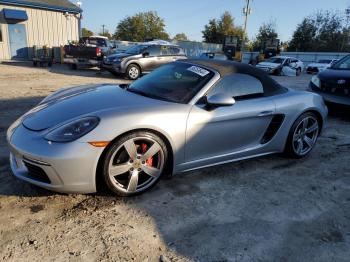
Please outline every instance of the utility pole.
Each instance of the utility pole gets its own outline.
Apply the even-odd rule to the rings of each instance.
[[[246,0],[246,5],[243,9],[243,13],[245,17],[245,20],[243,34],[242,38],[241,55],[241,61],[243,61],[243,55],[245,48],[246,37],[247,31],[248,16],[251,14],[251,10],[250,5],[252,0]]]
[[[103,24],[102,27],[102,33],[104,36],[105,32],[105,29],[106,25]]]

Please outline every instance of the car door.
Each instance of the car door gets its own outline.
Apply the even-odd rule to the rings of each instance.
[[[261,141],[275,111],[275,104],[272,99],[268,97],[264,97],[263,85],[258,79],[250,75],[236,73],[222,78],[208,93],[207,97],[220,93],[234,97],[236,101],[234,105],[208,109],[204,102],[194,105],[189,115],[186,136],[186,144],[185,157],[187,162],[193,162],[202,161],[202,164],[211,164],[220,161],[224,161],[241,157],[247,154],[252,154],[257,151],[262,147]]]
[[[153,70],[159,66],[159,62],[161,53],[160,49],[161,50],[159,45],[151,45],[144,50],[142,56],[139,60],[139,62],[142,68],[143,72],[149,72]]]

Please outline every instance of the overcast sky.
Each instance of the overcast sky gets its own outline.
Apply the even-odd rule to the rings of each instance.
[[[138,12],[149,11],[156,11],[165,20],[166,30],[171,36],[183,32],[192,40],[201,41],[204,25],[212,18],[218,18],[226,10],[230,11],[235,18],[236,25],[242,25],[244,21],[242,10],[245,4],[246,0],[142,0],[135,0],[131,1],[125,0],[82,0],[83,4],[82,7],[84,12],[83,27],[86,27],[95,32],[101,31],[103,23],[110,32],[114,32],[115,28],[119,21],[127,16],[132,15]],[[252,0],[252,13],[249,18],[248,25],[248,34],[250,38],[255,36],[260,25],[264,22],[271,20],[275,20],[277,25],[277,30],[282,41],[289,40],[298,23],[300,23],[305,16],[312,14],[321,9],[342,11],[350,5],[350,0]]]

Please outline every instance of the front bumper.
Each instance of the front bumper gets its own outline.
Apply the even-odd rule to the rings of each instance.
[[[343,96],[338,95],[322,91],[321,89],[317,88],[314,84],[310,83],[308,89],[308,91],[316,93],[322,96],[325,102],[333,103],[343,105],[350,106],[350,95],[349,97]]]
[[[102,64],[102,68],[107,69],[105,70],[111,71],[117,73],[125,73],[125,69],[123,68],[121,63],[109,63],[103,62]]]
[[[94,147],[89,144],[76,141],[68,143],[54,143],[45,140],[39,132],[34,132],[27,129],[22,125],[16,128],[11,137],[7,137],[10,150],[10,163],[13,174],[20,179],[33,184],[53,191],[65,193],[92,193],[96,192],[96,171],[99,158],[101,156],[103,149]]]

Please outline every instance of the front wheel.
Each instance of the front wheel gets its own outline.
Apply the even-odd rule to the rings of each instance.
[[[127,75],[127,77],[131,80],[135,80],[139,78],[141,74],[141,70],[139,66],[133,64],[128,66],[126,71]]]
[[[314,113],[308,112],[301,115],[294,123],[289,133],[288,139],[285,152],[290,156],[296,158],[300,158],[304,157],[310,153],[314,147],[316,143],[319,134],[320,128],[318,119]]]
[[[135,132],[121,138],[112,145],[108,150],[105,157],[103,167],[103,175],[106,183],[110,190],[121,196],[130,196],[142,193],[152,188],[159,180],[164,171],[166,170],[168,155],[167,147],[161,138],[154,134],[149,132]]]

